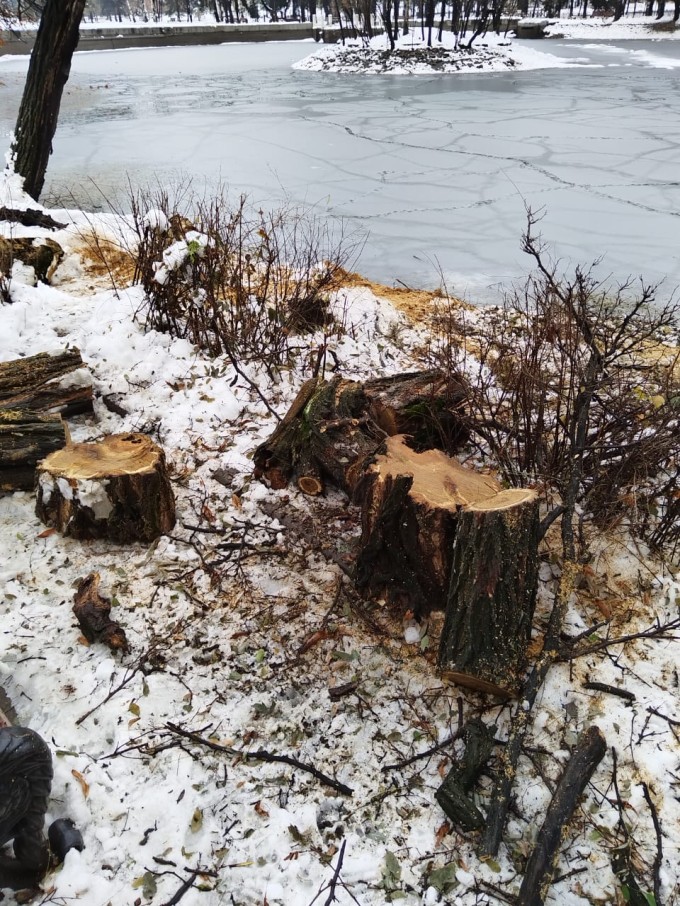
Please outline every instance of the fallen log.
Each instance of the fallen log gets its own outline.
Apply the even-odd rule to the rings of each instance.
[[[0,363],[0,409],[19,409],[37,412],[58,412],[65,417],[92,411],[92,378],[77,349],[68,349],[61,353],[55,354],[42,353]]]
[[[44,415],[29,411],[0,408],[0,491],[30,490],[34,487],[36,465],[43,458],[65,446],[68,441],[68,430],[60,415]]]
[[[559,847],[565,826],[571,818],[581,795],[606,751],[606,742],[598,727],[592,725],[580,736],[554,792],[534,848],[529,858],[519,893],[518,902],[524,906],[543,906],[552,881]]]
[[[481,691],[504,695],[516,692],[526,665],[526,652],[530,638],[538,581],[538,552],[539,530],[538,499],[536,492],[524,489],[511,489],[462,507],[457,520],[444,627],[440,639],[438,664],[455,683]]]
[[[462,388],[439,372],[427,371],[393,376],[359,383],[336,376],[330,382],[315,377],[304,384],[289,410],[270,437],[254,453],[255,477],[265,478],[273,489],[283,489],[294,476],[300,490],[309,495],[321,494],[328,480],[351,496],[363,469],[364,462],[373,455],[386,436],[402,433],[412,434],[420,445],[453,447],[465,435],[457,414],[462,403]]]
[[[456,535],[459,510],[466,504],[495,497],[502,487],[492,478],[467,469],[440,451],[432,450],[421,453],[412,450],[401,436],[388,438],[365,470],[355,489],[354,500],[362,506],[362,533],[356,565],[355,580],[358,588],[372,595],[385,595],[390,604],[403,610],[412,610],[419,617],[433,610],[445,608],[451,572],[453,544]]]
[[[110,435],[98,443],[72,444],[52,454],[40,463],[37,470],[37,492],[36,515],[46,524],[69,536],[79,539],[105,538],[122,543],[137,541],[149,542],[170,531],[175,524],[175,504],[162,449],[143,434]]]
[[[0,221],[15,223],[30,227],[36,226],[43,228],[56,230],[65,228],[66,224],[58,222],[50,215],[40,210],[28,208],[24,210],[9,208],[4,206],[0,206]]]

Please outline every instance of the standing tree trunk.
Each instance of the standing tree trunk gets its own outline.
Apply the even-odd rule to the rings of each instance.
[[[86,0],[47,0],[45,5],[32,54],[16,127],[16,136],[13,146],[16,173],[24,177],[24,189],[33,199],[38,199],[42,190],[57,123],[63,90],[69,76],[72,56],[78,44],[79,28]]]

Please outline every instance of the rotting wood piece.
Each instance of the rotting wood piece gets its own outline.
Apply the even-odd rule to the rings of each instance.
[[[25,265],[33,268],[37,282],[49,283],[64,254],[63,250],[60,245],[53,240],[48,238],[33,239],[29,238],[6,238],[0,236],[0,274],[11,275],[12,268],[15,262],[20,261]]]
[[[46,458],[37,468],[37,496],[36,513],[43,522],[58,529],[61,533],[78,539],[105,538],[122,543],[137,541],[149,542],[170,531],[175,523],[174,497],[168,476],[163,450],[145,435],[132,433],[108,436],[98,443],[72,444]]]
[[[537,493],[531,490],[513,489],[464,506],[459,514],[452,554],[451,577],[446,607],[446,617],[441,636],[438,661],[448,677],[457,683],[477,690],[505,696],[515,693],[526,665],[526,651],[529,643],[538,582],[538,545],[539,525]]]
[[[362,506],[362,532],[355,576],[357,587],[373,595],[385,594],[391,604],[404,610],[411,609],[418,617],[435,609],[445,609],[452,565],[452,554],[460,508],[468,504],[497,496],[502,487],[494,478],[467,469],[437,449],[419,453],[411,449],[400,435],[388,438],[371,464],[367,466],[355,493],[355,500]]]
[[[99,594],[100,574],[94,571],[79,582],[74,598],[73,610],[85,638],[91,643],[100,642],[106,645],[113,651],[128,652],[129,646],[124,629],[115,621],[110,619],[111,601]]]
[[[564,828],[571,818],[581,795],[606,751],[606,742],[599,728],[593,725],[581,734],[559,781],[547,810],[544,822],[538,834],[536,844],[529,858],[517,901],[524,906],[543,906],[551,884],[559,847],[564,832]]]
[[[0,408],[0,491],[30,490],[34,487],[36,465],[43,458],[65,446],[68,441],[68,430],[60,415],[43,415],[33,412],[21,410]]]
[[[77,349],[68,349],[58,354],[43,353],[0,363],[0,409],[20,409],[40,412],[57,411],[65,417],[92,411],[92,378]]]
[[[415,446],[443,446],[451,448],[465,437],[458,414],[463,399],[461,386],[438,371],[424,371],[386,377],[359,383],[336,376],[330,382],[315,377],[304,384],[286,415],[268,440],[257,448],[254,455],[256,477],[264,477],[274,489],[283,489],[294,475],[302,492],[313,495],[322,492],[327,479],[351,496],[366,459],[372,455],[386,436],[401,433],[413,434]]]

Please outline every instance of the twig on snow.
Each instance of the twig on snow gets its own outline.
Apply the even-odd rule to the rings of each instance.
[[[635,694],[625,689],[595,681],[588,681],[583,684],[583,688],[587,690],[598,691],[625,699],[632,703],[636,698]]]
[[[654,827],[656,838],[656,853],[653,865],[653,874],[654,896],[656,904],[661,904],[660,895],[661,891],[660,870],[663,858],[662,831],[657,809],[651,797],[648,786],[645,782],[641,783],[644,797],[649,807]]]
[[[325,902],[324,906],[330,906],[336,899],[335,892],[344,858],[346,843],[346,839],[343,839],[334,873],[329,886],[329,894]]]
[[[263,761],[267,763],[283,763],[310,774],[326,785],[347,796],[353,796],[352,788],[328,776],[314,767],[291,756],[274,754],[262,749],[252,752],[248,752],[219,744],[170,722],[165,725],[172,733],[189,739],[198,744],[219,752],[242,758],[246,760],[251,759]]]

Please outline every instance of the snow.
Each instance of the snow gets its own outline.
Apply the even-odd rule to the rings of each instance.
[[[252,452],[276,423],[250,384],[225,360],[209,360],[186,341],[143,330],[136,315],[143,300],[140,289],[95,276],[81,254],[87,229],[130,248],[129,224],[117,216],[58,210],[52,216],[69,225],[52,234],[67,252],[52,286],[34,285],[20,272],[10,281],[12,303],[1,307],[0,360],[76,345],[92,373],[96,413],[70,421],[74,441],[89,441],[110,433],[145,430],[164,445],[171,467],[180,520],[172,535],[149,546],[76,541],[44,532],[29,492],[0,497],[0,659],[11,675],[2,680],[22,723],[38,731],[53,746],[55,775],[47,822],[70,816],[84,835],[86,850],[74,852],[43,883],[53,902],[80,901],[88,906],[169,900],[193,870],[198,884],[182,897],[182,904],[306,906],[332,879],[343,840],[346,846],[336,901],[374,906],[388,901],[391,859],[396,859],[402,877],[394,881],[407,906],[445,902],[468,906],[488,900],[482,881],[517,892],[520,866],[544,814],[550,792],[530,762],[521,762],[517,804],[497,866],[479,861],[472,840],[445,829],[434,795],[458,746],[394,771],[384,769],[445,739],[455,730],[461,690],[436,673],[434,653],[421,644],[431,627],[392,622],[378,609],[384,632],[376,633],[350,595],[335,605],[345,579],[324,549],[346,531],[348,547],[357,539],[356,513],[336,492],[312,503],[292,488],[274,492],[252,479]],[[640,783],[648,783],[663,826],[662,902],[680,896],[680,809],[675,792],[680,747],[675,729],[658,714],[677,720],[678,639],[644,640],[554,667],[540,696],[530,739],[544,772],[554,782],[582,728],[596,722],[619,757],[618,781],[627,805],[645,880],[649,888],[656,841]],[[371,288],[347,287],[334,294],[333,309],[346,325],[340,337],[311,336],[309,349],[328,341],[344,376],[360,378],[418,367],[426,333]],[[613,902],[619,890],[607,857],[618,819],[611,797],[612,758],[609,753],[596,773],[565,844],[549,903]],[[602,555],[602,566],[620,585],[615,597],[626,614],[617,628],[633,631],[677,616],[680,576],[638,559],[626,542]],[[122,661],[100,645],[85,645],[71,611],[75,583],[95,569],[133,648]],[[184,727],[215,744],[246,753],[260,749],[294,756],[354,788],[353,797],[343,797],[299,769],[212,750],[178,736],[169,725]],[[283,416],[309,371],[303,355],[296,365],[272,378],[257,361],[243,368]],[[204,568],[223,540],[246,540],[260,550],[231,569],[228,561],[212,573]],[[464,695],[466,715],[484,705],[485,721],[498,720],[497,739],[507,734],[508,709]],[[587,675],[636,693],[634,704],[581,688]],[[35,207],[9,172],[0,183],[0,204]],[[583,601],[572,601],[566,628],[579,633],[599,618]],[[311,545],[290,540],[283,515],[312,523]],[[180,242],[161,267],[179,267],[199,234]],[[354,679],[360,693],[332,702],[327,689]],[[84,501],[95,509],[103,505],[102,488],[93,481]],[[117,393],[128,415],[109,412],[102,399]],[[304,653],[301,646],[323,627],[325,637]],[[544,600],[555,573],[542,564]],[[434,872],[451,865],[451,879],[434,883]],[[232,475],[229,489],[213,477],[219,468]],[[165,220],[152,210],[146,223],[162,230]]]

